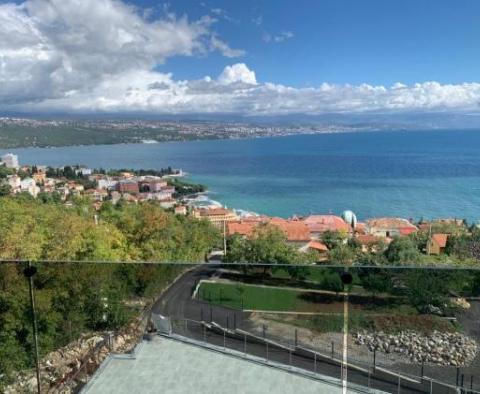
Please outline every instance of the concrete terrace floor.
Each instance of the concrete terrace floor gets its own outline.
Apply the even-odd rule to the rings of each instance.
[[[158,336],[149,341],[144,341],[137,349],[135,357],[115,356],[107,358],[86,387],[82,390],[82,394],[131,393],[211,394],[216,393],[274,393],[333,394],[342,392],[342,386],[320,381],[234,356],[183,342]],[[326,381],[334,379],[325,377]]]

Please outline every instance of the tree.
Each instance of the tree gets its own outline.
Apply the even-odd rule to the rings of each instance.
[[[414,264],[420,259],[420,254],[414,242],[408,237],[396,237],[390,244],[385,252],[385,256],[390,263],[398,263],[402,264],[407,263]]]
[[[346,234],[343,233],[338,231],[333,231],[327,230],[322,234],[321,239],[322,243],[324,243],[327,247],[330,250],[336,247],[341,244],[343,244],[346,239]]]
[[[0,184],[0,197],[6,196],[10,195],[11,191],[11,186],[7,184]]]
[[[329,259],[331,263],[338,264],[343,264],[341,265],[351,264],[354,260],[356,255],[353,249],[346,245],[341,244],[336,247],[329,252]]]

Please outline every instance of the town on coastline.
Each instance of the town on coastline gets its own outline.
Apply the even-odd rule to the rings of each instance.
[[[337,252],[335,262],[349,263],[352,258],[339,252],[338,245],[353,246],[365,253],[374,253],[383,251],[396,239],[416,235],[424,240],[424,245],[421,250],[425,256],[440,257],[445,254],[449,237],[465,234],[469,231],[465,221],[455,218],[446,218],[429,221],[422,220],[416,223],[411,219],[392,217],[371,218],[360,222],[352,211],[346,210],[339,216],[330,213],[284,218],[253,214],[239,214],[236,210],[214,205],[197,206],[193,197],[206,190],[204,186],[189,183],[179,179],[184,175],[182,170],[169,168],[158,170],[115,170],[93,169],[78,165],[55,168],[38,165],[20,165],[18,156],[10,153],[1,156],[0,169],[0,195],[19,195],[24,194],[47,201],[55,201],[71,207],[74,198],[81,197],[90,199],[92,208],[99,210],[106,201],[116,205],[119,201],[127,203],[137,203],[145,201],[157,202],[162,208],[170,210],[179,215],[189,215],[197,219],[205,219],[212,223],[226,237],[240,236],[246,238],[252,237],[260,226],[274,227],[284,234],[286,242],[301,252],[313,253],[317,263],[332,261],[333,252]]]

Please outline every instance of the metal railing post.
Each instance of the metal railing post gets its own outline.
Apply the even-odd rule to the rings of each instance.
[[[245,333],[244,335],[244,353],[246,357],[247,354],[247,337]]]
[[[37,386],[37,390],[38,394],[41,394],[41,390],[40,371],[39,362],[38,339],[38,333],[36,317],[35,300],[34,293],[33,276],[36,274],[37,270],[35,266],[32,266],[30,261],[28,261],[28,266],[23,270],[24,275],[28,280],[29,287],[30,303],[32,318],[33,339],[34,357],[36,373]]]
[[[317,371],[317,355],[318,354],[314,353],[314,372],[316,375]]]
[[[331,357],[333,360],[334,356],[334,343],[332,340],[331,345]]]
[[[268,342],[264,342],[266,343],[266,361],[268,364],[269,359],[269,355]]]

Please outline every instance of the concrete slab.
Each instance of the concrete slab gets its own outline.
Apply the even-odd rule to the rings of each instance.
[[[156,337],[150,341],[145,341],[139,345],[135,357],[116,356],[108,358],[100,368],[86,387],[81,392],[85,394],[134,393],[196,394],[237,393],[247,394],[274,393],[330,394],[343,393],[340,386],[323,382],[300,375],[246,360],[241,358],[163,337]]]

